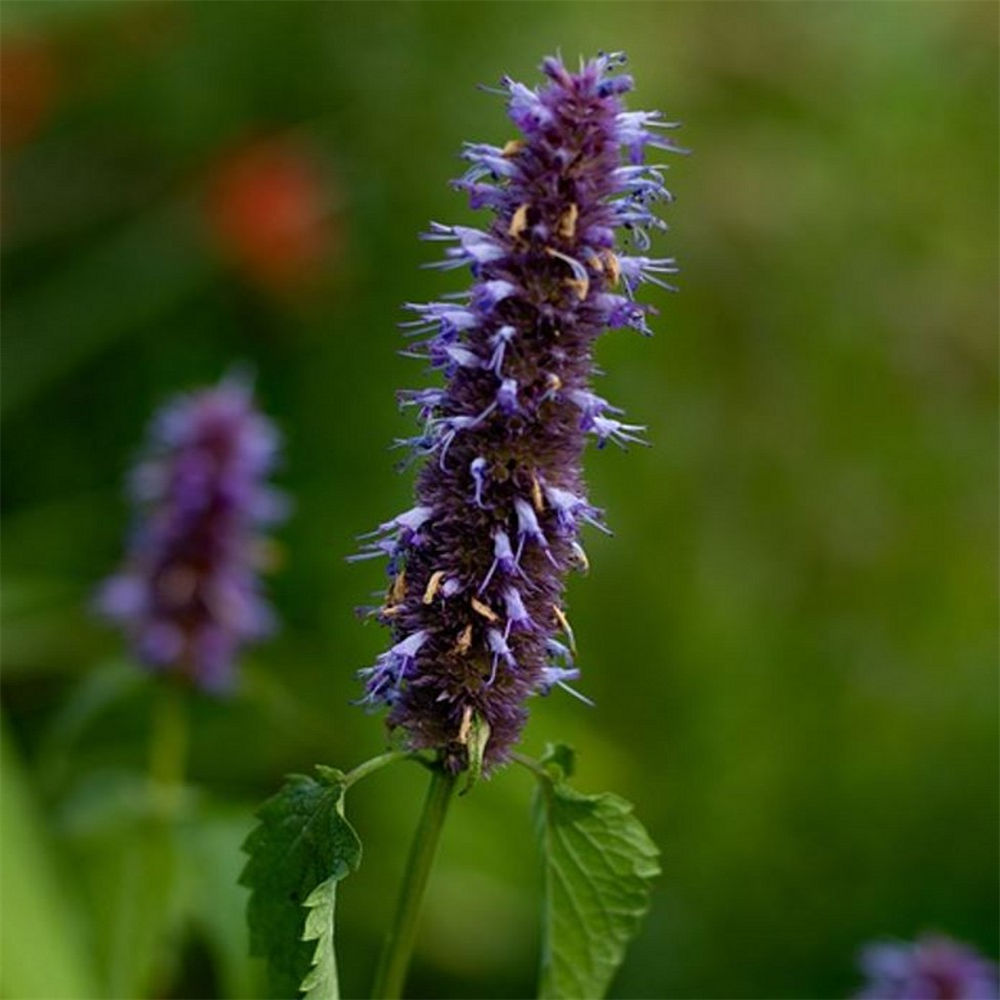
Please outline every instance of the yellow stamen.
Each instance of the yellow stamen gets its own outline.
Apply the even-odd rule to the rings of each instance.
[[[571,203],[565,211],[561,215],[557,225],[557,235],[566,240],[571,240],[575,237],[576,225],[579,215],[579,211],[578,207],[575,203]]]
[[[472,638],[472,625],[468,624],[460,635],[453,650],[458,654],[461,655],[467,652],[471,646]]]
[[[577,651],[574,632],[564,611],[556,605],[553,605],[553,611],[558,622],[561,628],[568,638],[570,649],[575,655]]]
[[[514,238],[519,238],[527,227],[527,217],[530,206],[527,202],[517,208],[514,213],[511,220],[508,231],[508,235]]]
[[[499,621],[499,616],[487,605],[476,598],[477,597],[471,597],[471,605],[474,611],[475,611],[492,623]]]
[[[427,605],[431,603],[436,595],[444,578],[445,573],[439,569],[430,575],[422,600],[423,604]]]
[[[533,474],[531,487],[533,504],[536,510],[540,513],[544,511],[544,502],[541,487],[537,475]]]
[[[602,252],[607,268],[608,275],[612,286],[616,286],[620,283],[621,271],[618,257],[611,251],[606,249]]]
[[[518,139],[513,139],[506,142],[501,151],[501,155],[506,158],[510,158],[516,155],[526,147],[526,141]]]
[[[457,737],[457,742],[462,745],[467,745],[472,722],[472,706],[466,705],[463,709],[462,717]]]

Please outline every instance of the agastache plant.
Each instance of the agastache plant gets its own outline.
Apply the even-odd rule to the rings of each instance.
[[[860,967],[866,978],[865,986],[856,996],[856,1000],[995,1000],[1000,994],[997,965],[968,946],[941,935],[924,935],[913,943],[884,941],[867,945],[860,957]]]
[[[661,276],[675,272],[674,260],[621,252],[615,235],[624,228],[641,252],[648,247],[647,230],[664,227],[650,205],[668,197],[660,168],[643,163],[645,149],[674,150],[659,114],[625,111],[621,96],[632,87],[631,77],[611,74],[622,57],[606,54],[572,74],[556,57],[542,63],[549,83],[538,91],[505,79],[509,116],[522,135],[502,146],[470,142],[462,154],[471,166],[455,186],[467,192],[473,208],[488,208],[495,217],[486,229],[434,224],[424,238],[448,244],[441,267],[471,269],[472,289],[444,300],[408,307],[418,317],[406,325],[417,340],[406,354],[427,360],[446,377],[444,387],[401,392],[402,404],[417,408],[424,429],[404,445],[426,461],[418,478],[415,507],[382,524],[363,555],[387,556],[392,583],[377,617],[392,629],[393,645],[364,673],[367,703],[387,706],[389,726],[403,730],[408,747],[442,750],[446,767],[458,771],[468,766],[470,734],[481,727],[486,771],[507,760],[526,720],[527,697],[576,680],[573,637],[563,601],[568,570],[588,563],[578,535],[585,524],[607,532],[601,513],[587,498],[580,464],[586,442],[640,442],[643,428],[624,421],[623,412],[593,391],[593,345],[605,329],[626,326],[647,334],[647,308],[633,299],[641,282],[669,287]]]
[[[280,438],[272,422],[256,409],[249,384],[232,376],[213,387],[174,398],[159,411],[150,424],[145,451],[132,471],[128,492],[135,509],[135,521],[123,567],[103,584],[97,599],[98,611],[124,629],[137,660],[154,672],[165,673],[205,691],[218,693],[230,690],[235,680],[234,661],[241,647],[265,637],[274,629],[274,616],[261,590],[259,576],[266,548],[262,529],[283,519],[287,508],[286,498],[266,481],[279,459]]]
[[[644,282],[667,287],[674,259],[647,256],[650,231],[666,228],[651,206],[667,199],[661,165],[644,163],[647,148],[677,152],[659,113],[625,110],[631,77],[617,72],[625,58],[603,54],[571,71],[556,57],[543,61],[544,84],[536,90],[504,77],[508,114],[520,135],[501,145],[468,143],[462,154],[469,167],[455,185],[494,217],[484,229],[433,223],[424,238],[444,245],[443,270],[470,269],[471,288],[410,309],[407,351],[443,375],[443,384],[400,392],[401,405],[416,408],[422,430],[401,444],[421,463],[414,505],[372,531],[354,559],[386,558],[389,580],[385,599],[369,612],[392,630],[389,648],[361,672],[366,706],[384,709],[401,746],[346,773],[322,767],[316,779],[296,775],[259,813],[260,823],[246,843],[251,949],[267,958],[275,997],[304,991],[310,1000],[338,995],[332,933],[336,883],[360,863],[360,842],[344,816],[344,794],[356,781],[396,759],[420,760],[434,774],[375,981],[374,997],[400,997],[416,935],[420,903],[456,777],[465,771],[465,790],[512,758],[529,769],[540,782],[536,803],[544,877],[541,997],[603,996],[648,905],[651,879],[658,873],[657,851],[627,802],[612,794],[583,795],[566,784],[575,763],[569,747],[551,746],[540,762],[513,751],[527,718],[527,699],[559,687],[576,694],[575,644],[563,597],[567,573],[588,563],[579,534],[588,525],[607,532],[602,515],[587,497],[580,461],[588,440],[621,445],[642,441],[642,430],[593,390],[595,340],[607,329],[626,327],[647,335],[650,308],[634,298]]]

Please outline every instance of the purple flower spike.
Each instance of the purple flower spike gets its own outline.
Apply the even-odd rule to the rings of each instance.
[[[272,633],[275,623],[271,609],[261,593],[258,574],[265,561],[266,547],[260,528],[284,520],[288,506],[285,496],[265,483],[279,456],[280,438],[272,423],[255,409],[250,387],[233,377],[212,388],[174,399],[157,414],[149,428],[146,452],[133,471],[128,490],[136,510],[136,522],[123,568],[102,584],[97,597],[97,611],[124,629],[139,660],[152,669],[179,675],[206,691],[221,692],[230,688],[234,679],[233,661],[241,646]]]
[[[927,935],[912,944],[883,942],[870,945],[862,952],[859,964],[868,981],[863,989],[857,996],[857,1000],[996,1000],[999,992],[996,964],[984,958],[971,948],[945,937]]]
[[[646,282],[668,287],[661,276],[676,271],[672,258],[646,257],[647,231],[665,228],[650,205],[671,199],[663,184],[662,165],[643,165],[645,149],[676,150],[658,113],[625,112],[621,96],[633,86],[629,77],[613,74],[623,57],[603,54],[572,73],[556,58],[544,60],[545,84],[535,90],[505,78],[508,114],[522,136],[501,146],[467,143],[463,156],[470,166],[454,185],[496,216],[484,230],[433,223],[425,239],[446,244],[442,269],[469,266],[474,283],[467,292],[409,308],[418,318],[404,325],[418,340],[406,351],[445,375],[443,389],[404,392],[399,398],[418,407],[425,432],[406,443],[423,462],[409,523],[401,517],[383,524],[361,555],[389,555],[392,583],[378,617],[393,630],[393,647],[362,675],[368,704],[389,707],[388,725],[402,730],[409,747],[439,749],[453,771],[467,767],[473,719],[489,728],[483,763],[487,772],[508,757],[526,720],[525,699],[576,679],[573,636],[563,608],[564,579],[570,569],[587,563],[577,535],[584,522],[608,531],[585,494],[580,461],[588,437],[623,445],[640,441],[641,427],[614,418],[623,412],[591,391],[593,344],[606,328],[629,326],[645,334],[647,309],[633,300]],[[616,231],[625,228],[638,252],[625,256],[615,248]]]

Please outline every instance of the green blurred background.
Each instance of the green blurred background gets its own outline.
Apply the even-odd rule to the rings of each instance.
[[[7,0],[2,6],[3,189],[3,977],[3,997],[258,996],[260,969],[246,960],[239,848],[257,804],[292,770],[353,765],[383,747],[382,724],[347,704],[358,692],[353,673],[383,650],[387,635],[351,614],[383,582],[379,566],[345,564],[355,535],[408,506],[412,477],[395,475],[388,442],[411,431],[394,404],[395,388],[424,384],[419,363],[398,358],[400,305],[460,288],[465,277],[419,270],[435,253],[415,238],[429,220],[475,220],[449,184],[463,139],[503,143],[511,134],[500,100],[475,89],[505,73],[533,82],[541,56],[626,49],[638,86],[631,103],[681,120],[693,157],[674,160],[668,181],[678,199],[656,251],[681,258],[681,295],[649,294],[660,311],[653,341],[616,331],[599,348],[608,396],[649,428],[653,449],[588,455],[591,491],[617,532],[588,539],[593,573],[570,584],[572,615],[594,711],[561,694],[537,703],[524,742],[530,753],[559,738],[579,748],[581,789],[628,795],[663,850],[663,871],[649,919],[614,987],[615,997],[837,998],[856,989],[855,950],[868,938],[941,929],[997,955],[997,5],[990,3],[32,3]],[[85,611],[94,583],[116,566],[128,517],[120,486],[152,409],[175,391],[216,380],[236,360],[255,368],[260,400],[288,438],[283,484],[298,500],[272,590],[284,627],[279,639],[247,656],[238,697],[192,705],[190,787],[176,823],[165,831],[143,785],[153,696],[149,680],[124,661],[120,640]],[[511,769],[456,804],[433,878],[410,992],[425,997],[530,996],[537,959],[537,888],[527,774]],[[402,766],[353,791],[350,808],[367,850],[362,870],[342,885],[339,934],[345,995],[365,993],[424,787],[419,774]]]

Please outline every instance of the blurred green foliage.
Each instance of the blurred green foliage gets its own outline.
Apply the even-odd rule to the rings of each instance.
[[[474,89],[507,73],[530,81],[543,54],[626,49],[639,86],[633,102],[683,120],[692,158],[672,162],[671,232],[657,247],[683,264],[680,296],[650,295],[661,311],[652,342],[614,332],[600,348],[608,396],[649,427],[654,449],[588,456],[593,499],[607,510],[618,536],[591,538],[592,575],[571,584],[572,617],[594,711],[560,695],[537,703],[525,743],[531,753],[558,737],[580,751],[579,787],[628,795],[664,853],[653,911],[612,991],[619,997],[836,997],[856,987],[855,950],[869,937],[940,929],[994,952],[997,935],[997,5],[989,3],[808,4],[802,3],[32,3],[3,3],[3,694],[4,704],[2,996],[255,996],[261,971],[246,959],[239,849],[255,804],[316,761],[349,768],[383,746],[382,725],[353,707],[355,669],[371,662],[387,638],[350,614],[382,582],[377,567],[345,565],[355,534],[407,506],[411,478],[394,474],[386,443],[409,432],[392,393],[423,380],[418,365],[398,358],[400,304],[458,288],[453,276],[419,271],[433,254],[415,238],[428,221],[474,218],[449,186],[461,141],[510,138],[500,101]],[[248,658],[238,697],[192,705],[189,791],[166,826],[143,778],[155,692],[85,609],[94,584],[119,558],[126,514],[119,487],[152,408],[176,390],[211,381],[240,359],[254,365],[261,401],[287,434],[285,485],[298,500],[273,588],[283,635]],[[420,997],[528,996],[537,963],[539,873],[531,854],[530,777],[511,770],[455,805],[434,875],[411,990]],[[340,887],[338,936],[345,996],[366,989],[423,791],[409,770],[382,772],[355,795],[352,820],[365,842],[365,864]],[[304,168],[260,167],[252,152],[276,143]]]

